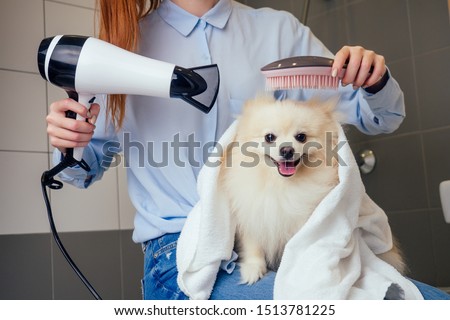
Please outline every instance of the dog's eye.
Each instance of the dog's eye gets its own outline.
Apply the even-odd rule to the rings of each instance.
[[[265,141],[268,143],[272,143],[276,140],[276,136],[274,134],[270,133],[268,134],[266,134],[265,137]]]
[[[306,141],[307,137],[305,133],[300,133],[296,135],[295,138],[297,141],[302,143]]]

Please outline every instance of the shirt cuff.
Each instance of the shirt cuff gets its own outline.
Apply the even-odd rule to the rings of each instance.
[[[387,68],[384,74],[379,81],[378,81],[374,84],[368,87],[364,88],[364,89],[367,93],[374,94],[378,93],[380,91],[384,88],[388,81],[390,77],[390,75],[388,70]]]
[[[62,180],[79,188],[87,188],[91,183],[96,174],[92,168],[94,167],[89,164],[92,170],[88,173],[78,165],[71,167],[66,168],[61,172],[58,175]],[[58,165],[62,161],[63,157],[62,153],[56,148],[53,154],[53,165]]]

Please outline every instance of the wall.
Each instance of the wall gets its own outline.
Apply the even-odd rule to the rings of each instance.
[[[344,44],[360,45],[384,55],[388,66],[404,91],[407,117],[399,129],[391,135],[366,136],[354,130],[349,130],[348,137],[355,153],[364,149],[372,149],[377,157],[377,166],[373,173],[363,177],[367,192],[387,213],[394,233],[401,243],[409,264],[412,277],[433,285],[445,287],[450,287],[450,225],[445,223],[440,203],[438,187],[441,181],[450,179],[450,91],[448,87],[450,80],[450,31],[448,2],[443,0],[312,0],[307,24],[332,52],[337,52]],[[243,2],[253,6],[268,6],[289,11],[302,18],[304,1],[274,1],[248,0]]]
[[[378,160],[376,172],[363,178],[368,194],[387,212],[394,231],[402,244],[410,264],[412,277],[437,286],[450,287],[450,226],[444,223],[438,197],[438,182],[450,178],[450,153],[447,148],[450,137],[449,79],[450,45],[448,12],[446,0],[312,0],[308,24],[320,39],[335,53],[343,44],[359,44],[384,54],[389,67],[405,92],[408,117],[399,130],[393,134],[373,137],[364,136],[351,129],[348,136],[354,151],[369,147],[376,153]],[[39,183],[41,173],[51,166],[49,158],[51,150],[47,140],[45,118],[49,102],[66,96],[61,90],[45,83],[38,74],[35,54],[41,38],[57,34],[93,34],[94,0],[51,1],[37,0],[2,0],[0,4],[0,38],[2,45],[0,53],[0,173],[2,177],[0,184],[0,299],[91,299],[90,295],[63,259],[50,234]],[[131,242],[134,210],[127,198],[124,169],[120,167],[109,171],[101,181],[88,190],[78,190],[68,185],[61,190],[50,193],[57,226],[64,244],[78,265],[102,296],[107,299],[139,299],[142,256],[139,246]],[[243,2],[256,7],[267,6],[290,11],[301,19],[304,0],[248,0]]]
[[[0,104],[1,108],[0,127],[0,172],[1,176],[0,209],[0,299],[90,299],[90,295],[62,257],[51,236],[39,182],[42,172],[50,167],[50,154],[52,150],[48,143],[45,119],[49,103],[66,96],[64,91],[46,83],[37,72],[36,54],[40,41],[45,37],[60,34],[73,34],[94,35],[94,0],[51,1],[33,0],[1,0],[0,5],[0,39],[2,44],[0,56]],[[131,242],[134,210],[128,198],[124,169],[120,166],[107,172],[101,182],[87,190],[79,190],[66,184],[64,189],[50,192],[56,226],[60,232],[63,243],[79,267],[104,299],[137,299],[141,298],[140,279],[142,272],[142,254],[139,246]]]

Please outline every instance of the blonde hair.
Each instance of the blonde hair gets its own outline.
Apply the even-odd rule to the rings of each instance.
[[[97,0],[98,17],[99,27],[99,38],[110,43],[129,51],[135,52],[137,48],[140,34],[139,21],[159,6],[162,0]],[[108,112],[116,128],[121,128],[125,114],[125,105],[126,95],[120,95],[117,94],[108,96]]]

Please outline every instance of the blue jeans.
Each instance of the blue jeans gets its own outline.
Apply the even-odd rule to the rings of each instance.
[[[180,234],[167,234],[159,238],[149,241],[144,244],[144,251],[145,255],[144,264],[144,276],[142,280],[143,298],[147,300],[184,300],[189,298],[180,290],[177,284],[176,251],[177,241]],[[230,274],[220,269],[210,299],[215,300],[273,300],[273,287],[276,272],[268,272],[263,278],[252,285],[240,284],[240,276],[239,267],[236,267],[234,271]],[[411,280],[418,288],[426,300],[450,300],[450,295],[436,288],[414,280]]]

